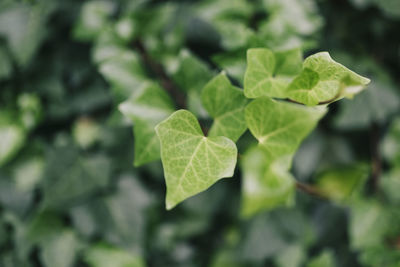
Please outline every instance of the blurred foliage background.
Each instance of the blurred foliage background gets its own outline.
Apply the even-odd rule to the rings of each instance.
[[[288,267],[375,266],[400,267],[400,75],[400,0],[233,0],[185,1],[129,0],[109,1],[1,0],[0,5],[0,267],[31,266],[63,267],[76,266],[113,267],[142,266],[267,266]],[[311,184],[329,196],[329,201],[298,192],[294,207],[276,209],[245,220],[239,217],[241,173],[237,171],[234,179],[220,181],[205,192],[188,200],[169,212],[164,208],[165,186],[160,161],[133,168],[133,143],[132,126],[118,110],[118,104],[127,99],[136,87],[148,80],[156,80],[167,89],[171,80],[188,95],[188,106],[200,118],[205,116],[199,100],[200,90],[219,70],[224,70],[238,86],[242,85],[246,51],[250,47],[289,48],[301,46],[306,54],[328,50],[336,60],[370,78],[372,82],[365,91],[353,100],[343,100],[330,106],[330,113],[302,146],[295,159],[293,172],[298,180]]]

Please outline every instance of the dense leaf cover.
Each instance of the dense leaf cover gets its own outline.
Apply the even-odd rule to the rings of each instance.
[[[91,266],[95,267],[158,266],[227,266],[330,267],[337,266],[400,267],[400,104],[399,91],[400,53],[400,7],[397,0],[224,0],[184,1],[130,0],[108,1],[3,0],[0,4],[0,266]]]

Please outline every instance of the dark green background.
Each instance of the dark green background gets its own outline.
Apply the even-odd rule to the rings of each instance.
[[[277,266],[281,267],[302,266],[314,267],[349,266],[400,267],[400,142],[399,94],[400,76],[400,4],[399,0],[241,1],[153,1],[149,0],[117,1],[19,1],[3,0],[0,4],[0,148],[0,266],[100,266]],[[361,169],[362,185],[357,193],[363,196],[355,205],[320,199],[298,192],[295,207],[278,209],[244,220],[239,217],[241,173],[238,168],[233,179],[220,181],[205,192],[186,201],[170,211],[164,209],[165,186],[161,163],[156,162],[133,168],[133,137],[131,127],[118,111],[117,105],[128,98],[133,88],[146,80],[156,80],[161,76],[145,67],[138,39],[151,57],[182,89],[200,88],[218,71],[225,69],[235,84],[241,86],[241,72],[245,63],[245,50],[251,47],[283,48],[301,45],[306,56],[319,51],[329,51],[334,59],[372,80],[371,86],[353,100],[343,100],[330,106],[330,111],[310,137],[306,140],[296,156],[293,171],[298,180],[312,184],[328,176],[339,177],[338,187],[332,189],[343,193],[349,189],[346,181]],[[131,62],[125,54],[110,61],[117,71],[110,73],[94,50],[115,46],[138,56]],[[123,20],[130,22],[134,31],[128,36],[118,35],[117,24]],[[182,50],[188,51],[198,64],[185,64],[179,55]],[[13,150],[5,156],[1,148],[13,145]],[[238,150],[247,144],[248,132]],[[19,139],[13,143],[7,131]],[[89,28],[85,19],[91,20],[94,26]]]

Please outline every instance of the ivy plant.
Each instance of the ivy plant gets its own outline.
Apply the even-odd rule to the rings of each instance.
[[[156,84],[148,84],[134,92],[130,99],[120,104],[120,109],[134,124],[135,144],[135,158],[134,162],[136,166],[161,158],[167,187],[166,200],[166,208],[171,209],[184,200],[207,189],[220,179],[233,176],[238,158],[243,175],[241,212],[244,217],[282,205],[291,205],[294,201],[296,181],[290,172],[293,158],[301,143],[312,131],[329,110],[329,104],[343,98],[352,98],[368,84],[370,80],[357,74],[332,59],[328,52],[320,52],[312,55],[303,60],[300,48],[274,51],[267,48],[252,48],[247,51],[247,67],[244,74],[244,89],[237,87],[234,81],[224,71],[215,76],[201,88],[200,108],[208,114],[199,122],[196,116],[196,109],[183,107],[179,111],[174,111],[171,97]],[[236,146],[247,129],[254,138],[239,153]],[[189,88],[183,88],[179,93],[184,99],[188,94]]]

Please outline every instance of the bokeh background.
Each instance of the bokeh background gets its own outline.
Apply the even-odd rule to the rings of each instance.
[[[400,18],[400,0],[233,0],[195,1],[129,0],[111,1],[1,0],[0,5],[0,266],[9,267],[32,266],[60,267],[79,266],[109,267],[172,266],[233,266],[322,267],[345,266],[400,267],[400,261]],[[209,79],[223,69],[239,87],[243,81],[246,49],[253,47],[283,49],[301,46],[306,56],[319,51],[329,51],[334,59],[372,80],[367,89],[353,100],[343,100],[330,106],[330,113],[304,143],[295,158],[293,173],[299,181],[311,184],[328,193],[330,200],[320,199],[298,191],[295,206],[278,208],[247,219],[239,217],[241,173],[237,170],[234,179],[221,180],[205,192],[193,197],[167,213],[164,206],[165,186],[161,163],[157,161],[138,167],[133,166],[134,139],[131,122],[123,117],[117,107],[143,82],[154,79],[167,88],[170,80],[185,90],[190,107],[199,117],[203,116],[199,101],[200,90]],[[358,195],[356,203],[345,201]]]

